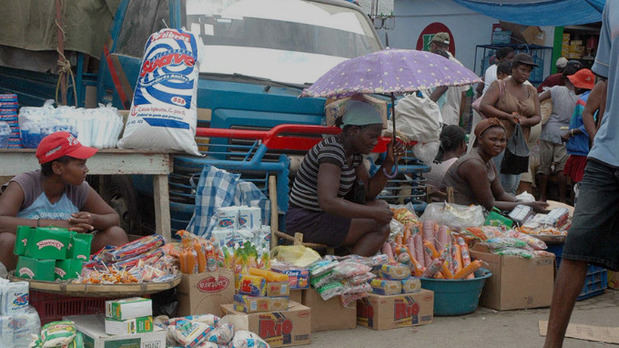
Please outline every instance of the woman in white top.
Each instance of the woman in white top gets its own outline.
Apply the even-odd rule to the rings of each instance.
[[[440,135],[440,145],[438,153],[434,161],[431,165],[431,171],[425,175],[428,185],[431,185],[436,188],[440,187],[443,177],[451,165],[461,156],[466,153],[467,146],[465,141],[466,135],[463,129],[458,126],[452,125],[448,125],[443,128]]]

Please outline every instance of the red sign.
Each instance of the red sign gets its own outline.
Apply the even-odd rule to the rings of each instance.
[[[211,276],[198,281],[197,287],[200,291],[205,292],[217,292],[221,291],[225,289],[229,286],[230,282],[227,277],[220,276],[217,278]]]
[[[285,318],[281,319],[277,319],[266,317],[261,316],[259,320],[259,336],[265,339],[286,335],[290,335],[293,330],[293,324],[291,320]]]
[[[429,51],[429,45],[432,38],[436,33],[441,32],[448,32],[450,39],[449,50],[451,54],[455,56],[455,41],[453,35],[447,26],[439,22],[434,22],[425,27],[422,31],[418,38],[416,48],[418,50],[422,50]]]

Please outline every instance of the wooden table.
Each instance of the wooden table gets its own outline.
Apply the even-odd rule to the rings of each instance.
[[[104,149],[99,151],[87,161],[90,175],[128,175],[137,174],[154,176],[153,187],[156,229],[156,233],[163,235],[169,242],[171,235],[169,200],[168,175],[172,172],[172,163],[171,154],[167,153],[117,149]],[[35,155],[36,149],[0,149],[0,176],[11,177],[29,171],[40,169],[40,165]]]

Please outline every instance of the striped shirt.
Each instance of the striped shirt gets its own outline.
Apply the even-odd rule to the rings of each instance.
[[[331,136],[324,139],[313,147],[306,155],[303,160],[295,178],[290,195],[290,199],[291,203],[301,208],[316,211],[322,211],[318,202],[317,183],[319,167],[321,163],[331,163],[336,165],[341,168],[340,181],[340,185],[337,195],[339,198],[346,196],[351,189],[356,178],[356,174],[355,169],[361,164],[363,159],[362,155],[358,154],[353,155],[352,165],[348,165],[345,152],[341,140],[338,136]]]

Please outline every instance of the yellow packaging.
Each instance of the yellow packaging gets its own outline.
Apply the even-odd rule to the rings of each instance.
[[[288,276],[288,275],[281,273],[265,270],[255,268],[251,267],[253,268],[249,268],[249,273],[252,275],[260,276],[266,279],[267,282],[276,282],[289,281]]]
[[[376,278],[372,279],[370,284],[375,294],[384,295],[394,295],[402,293],[402,284],[401,280],[392,280]]]
[[[263,277],[247,274],[239,274],[239,282],[238,293],[240,294],[252,296],[266,296],[266,281]]]
[[[386,264],[381,266],[380,272],[379,276],[386,279],[393,280],[400,280],[405,279],[411,276],[411,272],[409,266],[402,264],[390,265]]]
[[[411,277],[400,281],[402,282],[401,283],[402,287],[402,293],[411,293],[417,291],[422,288],[421,287],[421,282],[419,278]]]
[[[289,301],[288,297],[256,297],[238,294],[234,295],[234,310],[247,313],[262,312],[266,312],[287,310]]]
[[[266,295],[270,297],[288,297],[290,294],[290,289],[288,281],[281,281],[279,282],[267,282],[266,287]]]

